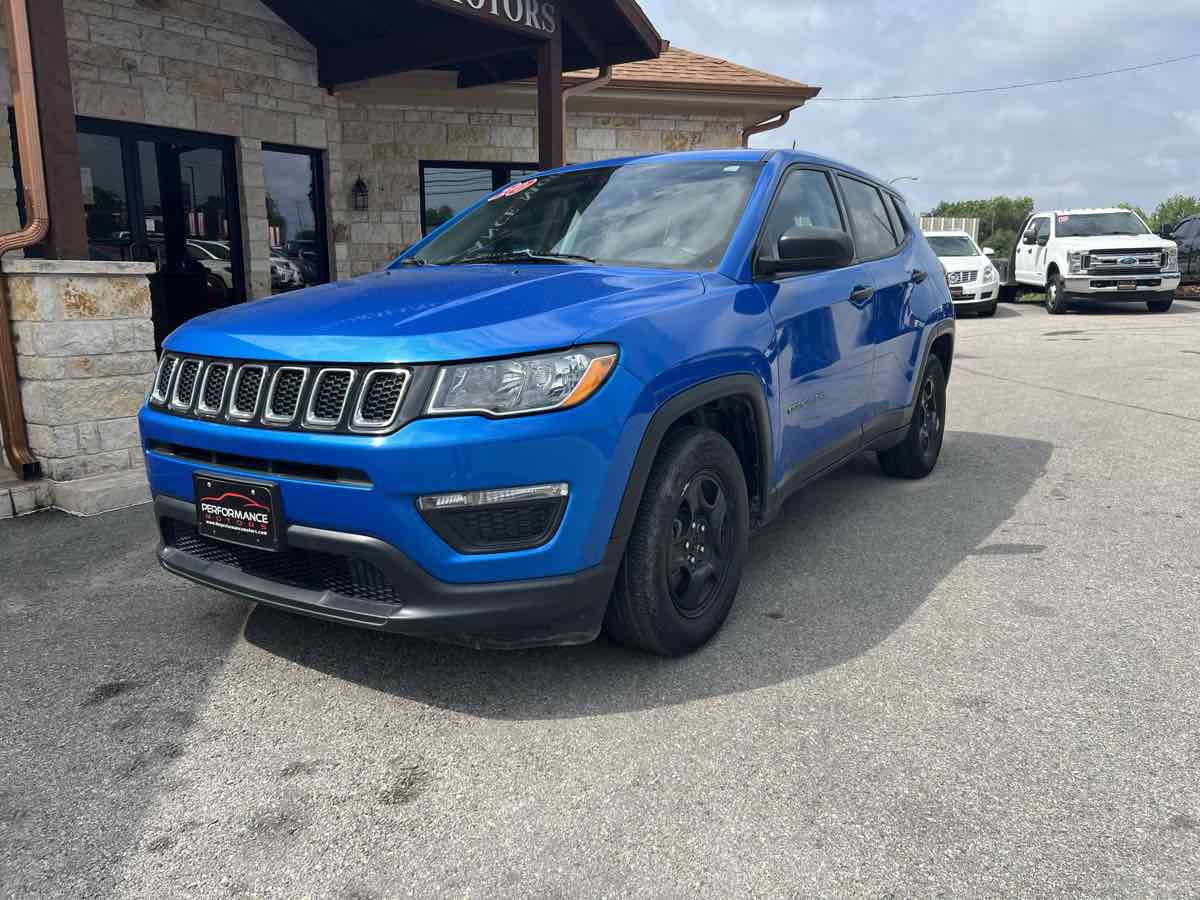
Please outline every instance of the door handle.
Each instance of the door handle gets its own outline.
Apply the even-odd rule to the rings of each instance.
[[[928,273],[920,270],[914,270],[911,274],[911,282],[914,284],[922,284],[928,277]]]
[[[849,298],[851,303],[857,306],[865,305],[873,296],[875,292],[874,288],[870,286],[861,285],[855,287],[850,294]]]

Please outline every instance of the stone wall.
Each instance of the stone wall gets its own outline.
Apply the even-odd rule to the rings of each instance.
[[[135,420],[156,366],[148,273],[154,269],[151,264],[14,259],[3,260],[3,278],[16,340],[17,362],[30,444],[47,477],[57,482],[145,469]]]

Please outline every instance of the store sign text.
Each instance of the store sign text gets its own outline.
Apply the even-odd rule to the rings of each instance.
[[[557,3],[543,0],[436,0],[440,5],[457,7],[486,16],[496,17],[514,25],[523,26],[546,35],[554,35],[558,29],[558,10]]]

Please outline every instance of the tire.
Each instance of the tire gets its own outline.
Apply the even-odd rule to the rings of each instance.
[[[1170,310],[1173,304],[1173,297],[1163,300],[1147,301],[1147,306],[1150,312],[1155,313],[1164,313]]]
[[[605,634],[621,644],[665,656],[681,656],[702,646],[716,633],[728,615],[738,589],[747,549],[749,529],[749,498],[742,466],[734,449],[724,437],[710,429],[689,426],[671,435],[661,448],[646,485],[605,618]]]
[[[998,301],[990,306],[983,310],[979,311],[977,315],[982,318],[987,318],[994,317],[997,311]]]
[[[878,453],[879,464],[884,473],[892,477],[918,479],[926,477],[936,466],[944,438],[946,415],[946,381],[943,368],[938,358],[931,355],[924,370],[917,393],[917,401],[907,434],[901,443],[892,448]]]
[[[1053,315],[1060,315],[1066,313],[1070,307],[1070,303],[1065,294],[1065,282],[1060,274],[1056,273],[1048,278],[1045,305],[1047,312]]]

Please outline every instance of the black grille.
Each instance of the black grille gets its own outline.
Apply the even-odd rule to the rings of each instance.
[[[292,548],[281,552],[271,552],[229,544],[200,535],[194,526],[167,519],[164,530],[167,543],[182,552],[206,561],[231,567],[255,577],[306,590],[322,593],[327,591],[355,599],[400,605],[402,601],[394,586],[383,572],[369,562],[345,556]]]
[[[171,379],[177,360],[175,357],[168,357],[163,360],[160,370],[156,387],[156,393],[161,397],[165,398],[170,385]]]
[[[565,499],[533,501],[506,506],[453,509],[427,510],[422,513],[429,525],[449,544],[460,552],[471,553],[506,551],[536,547],[550,539],[557,528],[565,505]]]
[[[256,369],[243,369],[239,378],[234,404],[235,411],[246,414],[252,414],[255,410],[259,393],[264,376],[264,370]]]
[[[180,406],[190,406],[193,399],[197,379],[200,369],[200,363],[195,360],[186,360],[182,364],[176,391],[176,400]]]
[[[315,397],[312,407],[312,417],[320,421],[334,422],[340,419],[353,378],[351,372],[334,371],[322,373],[315,389]]]
[[[205,408],[216,411],[224,396],[224,392],[231,368],[227,365],[216,364],[211,366],[208,371],[202,396],[202,403]]]
[[[372,377],[366,392],[361,401],[359,419],[364,425],[385,425],[391,421],[402,396],[406,378],[405,373],[389,372],[378,372]]]
[[[306,373],[300,370],[288,369],[281,371],[277,374],[269,408],[271,416],[289,420],[294,418],[298,405]]]

